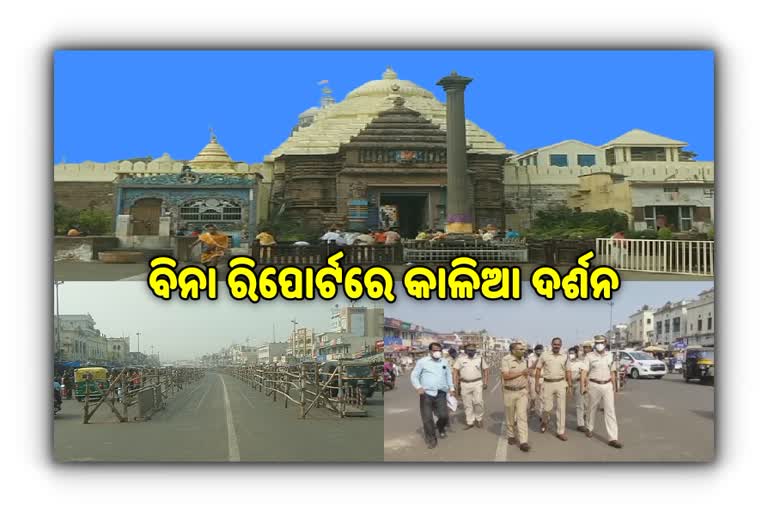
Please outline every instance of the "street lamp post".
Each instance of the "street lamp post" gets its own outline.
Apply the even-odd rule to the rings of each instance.
[[[136,333],[137,339],[137,353],[140,353],[140,337],[141,333],[139,332]]]
[[[60,336],[61,326],[60,322],[59,301],[59,285],[64,283],[62,281],[54,281],[56,302],[56,315],[57,319],[56,336],[56,342],[55,361],[60,360],[61,354],[61,341]]]

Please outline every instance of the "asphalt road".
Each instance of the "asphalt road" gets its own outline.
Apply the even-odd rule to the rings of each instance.
[[[143,422],[119,423],[106,405],[99,409],[91,423],[82,424],[82,404],[72,400],[65,400],[63,409],[54,419],[53,455],[57,462],[88,461],[217,461],[221,462],[346,461],[382,461],[383,403],[380,392],[371,400],[368,417],[340,419],[324,409],[314,409],[306,420],[298,420],[298,409],[291,405],[287,408],[233,377],[209,372],[204,378],[170,398],[165,409],[156,413],[151,420]]]
[[[597,412],[594,438],[590,439],[576,430],[575,404],[568,402],[567,432],[568,441],[564,442],[556,438],[553,431],[543,434],[538,431],[538,419],[531,418],[529,434],[530,451],[526,453],[506,443],[505,420],[498,371],[492,371],[491,383],[484,396],[486,408],[483,429],[462,430],[464,418],[461,402],[447,439],[440,439],[437,448],[430,450],[425,447],[418,410],[418,398],[406,375],[401,378],[396,389],[385,394],[384,457],[386,461],[475,461],[479,462],[570,461],[667,461],[704,462],[713,460],[715,432],[714,411],[714,386],[684,382],[679,375],[669,375],[660,380],[630,380],[616,400],[619,434],[624,447],[618,450],[608,446],[602,413]]]
[[[148,273],[148,267],[147,263],[137,264],[106,264],[99,262],[54,262],[54,276],[55,280],[72,281],[116,281],[120,280],[133,281],[146,281]],[[713,276],[700,276],[664,273],[656,273],[625,271],[620,271],[621,279],[627,281],[711,281]],[[529,280],[532,273],[540,265],[536,264],[520,264],[522,280]],[[397,282],[401,280],[408,267],[403,265],[389,266]],[[221,267],[223,271],[218,272],[221,280],[226,278],[226,267]],[[564,266],[557,269],[563,273],[569,268]]]

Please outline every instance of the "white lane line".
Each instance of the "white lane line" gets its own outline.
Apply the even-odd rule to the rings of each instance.
[[[238,390],[242,397],[248,402],[251,407],[255,409],[255,405],[251,402],[243,392],[242,390]]]
[[[203,395],[195,408],[195,411],[197,411],[200,407],[207,395],[209,391],[213,386],[213,384],[211,384],[205,391]]]
[[[499,387],[502,381],[502,380],[500,377],[499,380],[496,384],[491,391],[491,393],[495,393],[496,391]]]
[[[506,421],[502,425],[502,433],[499,437],[497,443],[496,452],[494,462],[507,462],[507,450],[508,444],[506,438]]]
[[[222,375],[219,374],[223,389],[224,400],[226,411],[227,432],[228,442],[228,460],[231,462],[240,462],[240,455],[238,442],[234,425],[232,412],[229,398],[225,382]]]

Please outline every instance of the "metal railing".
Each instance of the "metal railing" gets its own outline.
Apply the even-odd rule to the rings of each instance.
[[[487,241],[477,240],[448,242],[450,241],[424,241],[410,240],[403,243],[403,260],[408,263],[419,264],[446,263],[459,256],[468,256],[482,263],[528,263],[528,249],[526,243],[519,241]]]
[[[261,365],[220,369],[225,373],[229,374],[269,397],[276,403],[281,401],[286,409],[291,404],[297,407],[299,419],[305,419],[311,410],[316,407],[325,407],[341,418],[350,416],[354,407],[356,417],[365,413],[365,399],[360,389],[344,381],[343,376],[343,365],[335,366],[331,372],[325,371],[319,363],[303,363],[303,364],[284,367],[273,365]]]
[[[100,396],[97,402],[91,405],[90,386],[86,386],[83,409],[83,424],[89,423],[96,411],[104,404],[108,406],[120,422],[141,421],[148,419],[156,412],[164,407],[167,400],[177,392],[182,390],[184,386],[196,381],[203,377],[205,370],[197,368],[160,368],[135,371],[124,369],[109,378],[107,388],[100,391]],[[133,406],[137,413],[132,417],[129,411]]]
[[[596,242],[597,263],[610,266],[617,269],[630,271],[708,276],[714,276],[714,241],[692,240],[662,240],[620,239],[598,238]]]
[[[400,264],[402,260],[402,248],[399,244],[395,245],[349,245],[339,246],[334,243],[320,243],[308,245],[295,245],[291,243],[281,243],[271,246],[263,246],[256,242],[252,245],[252,256],[258,264],[281,265],[324,265],[329,257],[339,251],[344,251],[344,257],[341,261],[341,265],[387,265]]]

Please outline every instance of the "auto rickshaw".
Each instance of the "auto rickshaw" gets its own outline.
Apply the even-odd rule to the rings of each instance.
[[[88,394],[90,400],[101,399],[103,392],[109,386],[107,369],[102,367],[88,367],[75,369],[74,378],[75,385],[74,396],[79,401],[83,401]]]
[[[701,384],[707,381],[714,380],[715,370],[715,356],[714,349],[708,348],[689,348],[685,352],[685,364],[683,368],[683,377],[687,383],[692,379],[698,379]]]
[[[341,386],[346,396],[355,396],[359,397],[359,401],[364,403],[365,399],[370,398],[375,393],[377,382],[371,365],[367,363],[348,361],[328,361],[321,366],[320,371],[320,380],[323,384],[337,368],[341,375]],[[331,396],[336,396],[337,393],[335,389],[331,391]],[[334,382],[337,377],[333,377]]]

